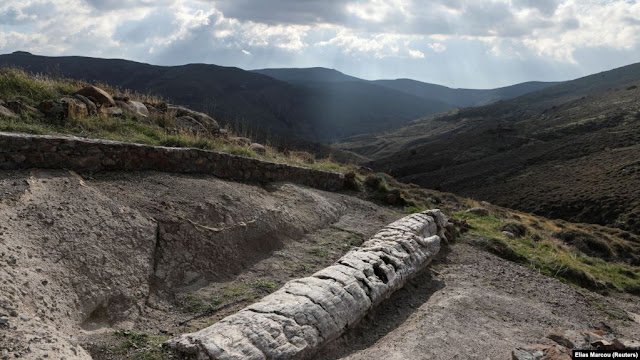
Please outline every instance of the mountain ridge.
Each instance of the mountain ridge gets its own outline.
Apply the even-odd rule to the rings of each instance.
[[[82,57],[49,57],[16,53],[0,56],[0,66],[13,66],[23,68],[30,72],[50,74],[93,82],[98,82],[139,92],[159,95],[170,101],[188,106],[196,110],[208,112],[228,123],[241,122],[261,127],[277,134],[302,138],[314,141],[330,142],[360,133],[380,131],[400,125],[421,116],[446,110],[452,106],[435,101],[429,101],[375,85],[352,83],[348,89],[330,86],[298,86],[237,68],[205,64],[191,64],[176,66],[159,66],[118,59],[106,59]]]
[[[315,83],[337,83],[347,81],[351,81],[374,84],[432,101],[449,104],[452,108],[484,105],[498,101],[511,99],[527,93],[555,85],[562,82],[550,82],[530,81],[492,89],[477,89],[453,88],[442,85],[424,82],[408,78],[392,79],[366,80],[345,74],[337,70],[320,67],[311,67],[309,68],[270,68],[251,70],[253,72],[269,76],[279,80],[295,84],[309,85]]]
[[[417,120],[404,127],[382,133],[356,136],[337,146],[374,159],[368,166],[389,173],[403,181],[486,200],[497,204],[548,217],[617,227],[633,233],[640,233],[640,168],[637,162],[640,155],[640,62],[560,84],[510,100],[479,107],[459,109]]]

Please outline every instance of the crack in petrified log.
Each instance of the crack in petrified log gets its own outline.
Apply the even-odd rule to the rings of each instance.
[[[438,253],[441,241],[446,241],[444,236],[447,220],[440,210],[431,210],[403,218],[387,226],[359,247],[347,253],[333,265],[317,272],[309,277],[290,281],[277,291],[261,300],[205,329],[178,337],[167,342],[166,345],[185,355],[195,356],[199,359],[233,360],[238,359],[301,359],[311,356],[325,344],[343,334],[345,330],[357,324],[370,310],[403,286],[410,279],[422,271]]]

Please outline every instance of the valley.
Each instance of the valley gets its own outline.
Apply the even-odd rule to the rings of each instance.
[[[474,357],[503,358],[529,352],[566,354],[579,345],[567,344],[566,335],[582,331],[584,346],[636,349],[640,338],[640,202],[640,137],[640,82],[635,65],[563,83],[528,83],[491,91],[440,89],[440,100],[426,100],[406,89],[386,90],[389,86],[350,77],[327,69],[269,69],[252,72],[205,65],[190,65],[182,69],[195,79],[204,72],[234,73],[227,82],[260,80],[271,97],[289,94],[307,108],[328,108],[316,118],[336,120],[284,127],[279,143],[257,140],[271,137],[248,124],[237,127],[185,98],[178,104],[166,93],[91,83],[76,79],[34,75],[18,69],[0,69],[0,130],[0,170],[0,358],[144,359],[255,358],[365,359],[382,355],[391,359]],[[93,58],[94,64],[113,63],[122,68],[109,75],[123,80],[139,66],[157,77],[176,76],[176,69]],[[229,88],[220,89],[231,98],[248,100],[240,108],[249,112],[255,104],[274,106],[273,98],[252,104],[255,96]],[[52,59],[15,53],[41,66]],[[441,102],[445,98],[481,106],[467,107]],[[89,59],[61,58],[71,68]],[[262,115],[263,125],[277,132],[279,127]],[[412,121],[428,108],[432,111],[437,113]],[[418,116],[411,104],[424,105]],[[317,130],[326,137],[307,136]]]
[[[639,156],[640,97],[637,64],[551,87],[508,101],[482,107],[460,109],[418,120],[405,127],[385,133],[358,136],[337,146],[373,159],[367,166],[389,173],[404,181],[497,203],[548,217],[617,227],[636,234],[640,231],[638,226],[640,177],[636,169]]]
[[[212,115],[224,125],[229,124],[237,129],[248,126],[256,139],[278,141],[278,136],[295,137],[314,142],[330,143],[355,135],[391,129],[405,124],[416,118],[461,106],[478,105],[510,98],[553,84],[549,83],[515,85],[509,88],[490,90],[456,90],[423,83],[417,84],[425,88],[410,90],[402,85],[402,80],[387,82],[365,81],[328,69],[271,69],[248,71],[237,68],[203,64],[191,64],[180,66],[157,66],[124,60],[81,57],[49,57],[18,52],[0,56],[0,66],[18,67],[30,72],[60,77],[66,77],[156,96]],[[285,147],[289,142],[282,141]]]

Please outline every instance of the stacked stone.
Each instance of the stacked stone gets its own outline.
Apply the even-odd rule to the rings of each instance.
[[[262,182],[283,181],[292,182],[320,189],[334,191],[341,190],[344,185],[344,175],[339,173],[323,171],[277,163],[212,151],[189,148],[170,148],[103,140],[94,140],[72,137],[61,137],[0,133],[0,169],[45,168],[59,168],[93,172],[109,170],[128,171],[138,171],[147,170],[182,173],[203,173],[231,179]]]
[[[405,217],[387,226],[358,248],[349,252],[334,264],[308,277],[288,282],[281,289],[240,311],[205,329],[170,340],[167,345],[183,355],[204,359],[234,360],[239,359],[302,359],[313,355],[321,346],[338,337],[347,329],[355,325],[373,308],[425,268],[439,251],[441,241],[446,241],[444,237],[447,220],[438,209]]]

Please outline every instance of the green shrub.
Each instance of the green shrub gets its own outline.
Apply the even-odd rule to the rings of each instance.
[[[370,174],[365,177],[363,183],[368,190],[375,191],[386,191],[387,189],[386,184],[384,184],[382,178],[377,174]]]
[[[519,263],[525,263],[527,259],[526,257],[519,254],[507,244],[507,243],[500,239],[494,238],[489,238],[486,245],[487,250],[499,256],[504,259]]]
[[[257,280],[250,284],[255,289],[261,291],[261,292],[270,293],[274,291],[278,288],[278,284],[274,282],[262,280]]]
[[[514,222],[510,222],[501,227],[501,231],[506,231],[511,233],[515,236],[518,237],[522,237],[527,233],[527,229],[526,226],[520,223]]]
[[[602,258],[613,258],[614,253],[610,246],[606,242],[587,233],[581,231],[569,229],[566,229],[555,233],[552,235],[587,255]]]

